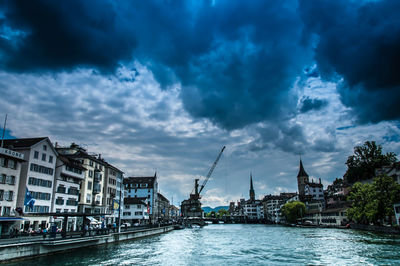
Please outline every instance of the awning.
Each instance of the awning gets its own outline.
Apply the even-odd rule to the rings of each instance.
[[[6,222],[15,221],[19,221],[28,220],[21,217],[0,217],[0,222]]]
[[[86,218],[90,220],[90,224],[101,224],[101,222],[100,222],[94,218],[90,216],[89,216]]]

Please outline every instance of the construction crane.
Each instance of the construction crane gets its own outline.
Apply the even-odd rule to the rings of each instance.
[[[201,204],[199,200],[201,198],[200,194],[204,188],[212,174],[225,148],[225,146],[224,145],[217,157],[209,171],[207,175],[200,188],[198,183],[199,179],[195,179],[194,194],[192,189],[192,192],[189,199],[182,202],[181,209],[183,216],[188,217],[201,217],[202,215]]]
[[[217,157],[209,171],[204,181],[203,182],[202,186],[201,186],[199,191],[197,192],[200,194],[204,188],[213,172],[223,152],[225,148],[225,146],[224,145]]]

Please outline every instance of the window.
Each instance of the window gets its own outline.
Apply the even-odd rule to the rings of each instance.
[[[93,161],[89,160],[89,165],[92,166],[94,165]]]
[[[89,181],[87,185],[87,189],[90,190],[92,190],[92,182]]]
[[[7,176],[6,183],[10,185],[14,185],[15,183],[15,176]]]
[[[53,156],[49,156],[49,163],[53,163]]]
[[[93,170],[89,170],[88,175],[89,177],[93,177]]]
[[[39,157],[39,152],[38,151],[34,151],[34,159],[38,159]]]
[[[137,205],[137,208],[140,209],[141,209],[141,205]]]
[[[86,203],[91,203],[91,194],[87,194],[86,197]]]
[[[6,177],[8,177],[4,174],[3,173],[0,177],[0,182],[1,184],[5,184],[6,180]]]
[[[4,207],[3,210],[3,216],[9,216],[10,214],[10,212],[11,208],[9,207]]]
[[[46,187],[51,188],[52,186],[52,181],[42,179],[31,177],[29,177],[28,182],[29,185],[32,185]]]
[[[42,173],[50,175],[53,175],[54,170],[51,168],[50,168],[43,166],[31,163],[30,168],[31,171]]]
[[[0,190],[0,201],[2,201],[3,200],[4,190]]]
[[[31,194],[34,199],[41,200],[50,200],[51,194],[49,193],[39,192],[31,191]]]
[[[44,152],[42,155],[42,161],[46,161],[46,154]]]
[[[6,191],[4,194],[4,200],[11,201],[13,200],[13,191]]]
[[[43,145],[43,150],[46,151],[47,149],[47,145]]]
[[[6,167],[6,159],[2,157],[0,159],[0,166],[5,167]]]
[[[14,160],[10,159],[8,159],[8,167],[12,169],[16,169],[16,162]]]

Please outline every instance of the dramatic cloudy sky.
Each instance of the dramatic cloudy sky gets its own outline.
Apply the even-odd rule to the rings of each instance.
[[[126,176],[152,175],[157,171],[161,192],[176,204],[186,198],[192,189],[195,178],[204,178],[223,145],[227,147],[203,194],[203,205],[227,205],[229,201],[248,196],[250,172],[252,173],[257,196],[297,190],[296,178],[300,154],[311,178],[321,178],[325,185],[344,174],[346,157],[352,154],[353,147],[372,139],[383,146],[385,152],[400,153],[400,15],[400,1],[396,0],[290,0],[286,1],[204,0],[152,0],[140,1],[106,0],[30,1],[0,1],[0,116],[8,115],[7,137],[34,137],[49,136],[52,141],[64,145],[76,142],[92,152],[101,154],[108,161],[124,171]]]

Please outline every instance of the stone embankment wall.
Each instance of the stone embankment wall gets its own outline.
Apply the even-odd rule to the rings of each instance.
[[[40,240],[32,242],[24,243],[2,245],[0,244],[0,262],[31,257],[48,254],[90,246],[99,245],[134,239],[144,237],[165,233],[173,230],[173,226],[167,226],[165,227],[153,228],[134,231],[130,231],[118,233],[114,233],[106,235],[92,236],[74,239],[50,240]]]
[[[383,233],[394,234],[400,234],[400,230],[399,229],[394,227],[378,226],[371,225],[355,224],[350,224],[350,228],[353,229],[363,230],[367,231]]]

